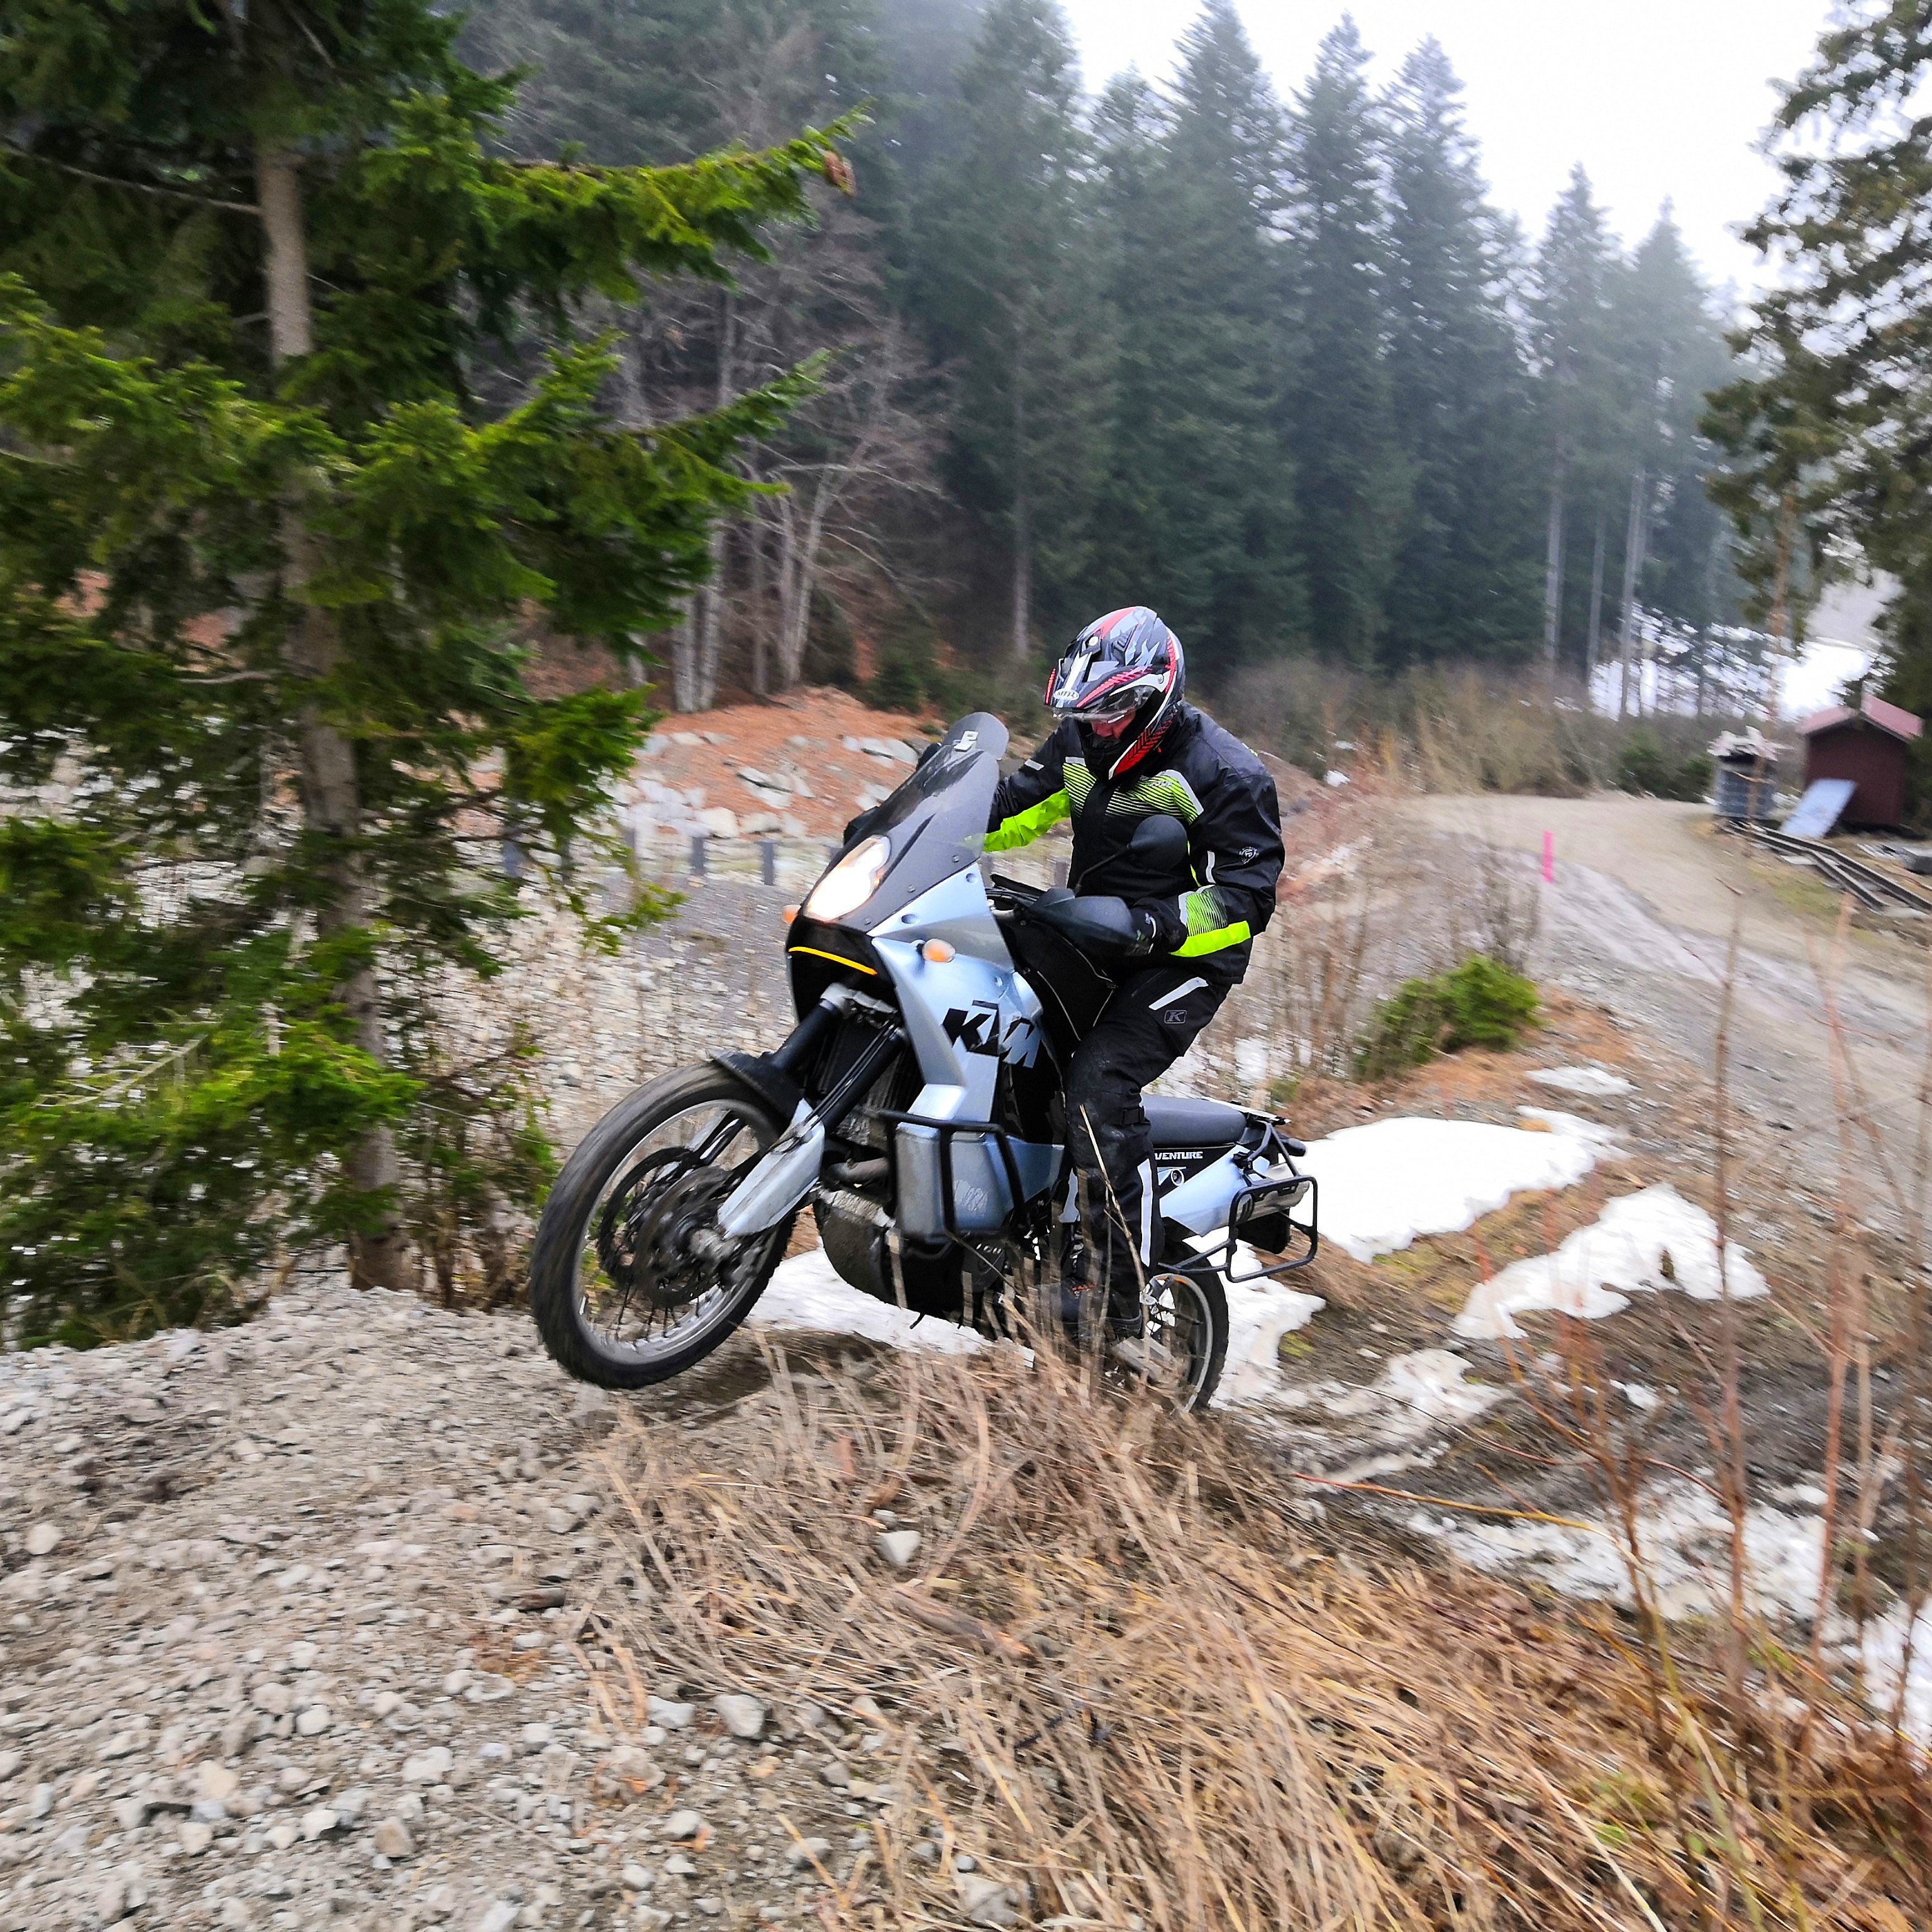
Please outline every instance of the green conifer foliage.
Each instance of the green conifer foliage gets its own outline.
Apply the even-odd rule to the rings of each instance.
[[[1196,664],[1213,671],[1299,641],[1306,623],[1295,541],[1294,471],[1281,437],[1287,374],[1283,249],[1275,233],[1280,202],[1283,140],[1280,112],[1231,5],[1213,0],[1181,42],[1183,63],[1170,107],[1135,76],[1114,83],[1097,117],[1106,314],[1111,326],[1114,375],[1104,468],[1097,500],[1091,602],[1099,609],[1137,602],[1154,604],[1183,635]]]
[[[1094,401],[1102,375],[1091,303],[1092,261],[1080,217],[1088,140],[1078,112],[1078,73],[1067,24],[1056,0],[992,0],[958,81],[961,104],[957,160],[932,183],[918,209],[918,271],[914,298],[937,358],[954,377],[950,480],[956,494],[1002,554],[1005,648],[1016,660],[1032,655],[1039,604],[1064,618],[1064,595],[1084,560],[1094,446]]]
[[[1312,640],[1324,653],[1360,664],[1372,662],[1381,645],[1387,595],[1408,507],[1412,476],[1396,433],[1384,346],[1386,268],[1379,178],[1378,114],[1365,78],[1369,56],[1348,16],[1326,36],[1292,121],[1290,160],[1299,265],[1298,364],[1291,417]]]
[[[488,1222],[542,1186],[543,1146],[510,1085],[465,1098],[421,1052],[424,1015],[467,974],[488,974],[520,896],[497,858],[506,831],[568,892],[647,719],[641,691],[534,698],[514,638],[529,608],[628,658],[703,572],[710,524],[746,491],[724,465],[741,436],[772,427],[804,381],[785,381],[712,417],[621,434],[599,409],[610,357],[570,320],[586,297],[632,298],[651,274],[722,276],[767,221],[804,212],[806,179],[828,166],[822,138],[652,172],[514,163],[489,145],[514,87],[467,70],[452,52],[456,25],[421,0],[19,2],[0,46],[0,775],[13,789],[0,830],[0,1230],[13,1333],[80,1340],[214,1312],[291,1241],[350,1234],[359,1279],[406,1279],[412,1200],[464,1107],[478,1122],[439,1210]]]
[[[1732,366],[1708,290],[1667,208],[1636,249],[1616,297],[1616,330],[1620,354],[1632,370],[1630,435],[1646,488],[1638,586],[1645,606],[1690,629],[1736,622],[1737,585],[1724,519],[1703,486],[1717,455],[1700,427],[1706,397],[1730,380]]]
[[[1592,584],[1600,589],[1601,573],[1591,568],[1592,531],[1606,527],[1631,469],[1627,427],[1628,365],[1618,355],[1613,307],[1624,263],[1580,165],[1552,210],[1536,259],[1530,304],[1532,340],[1539,366],[1545,473],[1545,650],[1552,663],[1582,664]]]
[[[1784,187],[1746,238],[1777,260],[1778,272],[1734,343],[1749,374],[1714,397],[1707,427],[1728,450],[1730,462],[1717,491],[1745,545],[1743,561],[1754,615],[1789,636],[1794,632],[1807,561],[1814,590],[1826,572],[1861,558],[1898,586],[1882,620],[1886,642],[1879,685],[1883,695],[1924,716],[1932,714],[1932,410],[1924,374],[1932,356],[1932,124],[1924,110],[1924,90],[1932,71],[1932,16],[1918,0],[1867,0],[1822,36],[1812,63],[1787,94],[1776,118]],[[1918,795],[1932,798],[1932,752],[1921,741]]]
[[[1519,655],[1534,645],[1539,625],[1540,555],[1533,393],[1507,306],[1509,236],[1489,207],[1460,112],[1460,85],[1440,46],[1429,40],[1406,60],[1388,106],[1389,377],[1394,418],[1412,478],[1409,509],[1385,600],[1384,661],[1396,664],[1433,656]]]

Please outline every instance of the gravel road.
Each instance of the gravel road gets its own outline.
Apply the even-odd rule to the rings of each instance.
[[[1555,884],[1544,886],[1538,976],[1605,1005],[1705,1070],[1714,1066],[1732,917],[1744,914],[1734,993],[1730,1077],[1748,1142],[1778,1157],[1832,1168],[1839,1159],[1840,1124],[1860,1113],[1874,1131],[1844,1136],[1844,1150],[1870,1212],[1886,1218],[1916,1129],[1926,1052],[1926,953],[1899,939],[1856,931],[1834,987],[1826,989],[1834,934],[1823,893],[1779,890],[1780,874],[1748,862],[1740,842],[1712,833],[1707,808],[1632,798],[1573,800],[1486,796],[1421,799],[1411,808],[1425,827],[1523,853],[1526,870],[1534,868],[1546,830],[1555,836]],[[1835,1051],[1833,1004],[1849,1058]]]
[[[639,1682],[601,1638],[597,1606],[626,1589],[626,1551],[603,1515],[598,1445],[622,1414],[614,1400],[568,1383],[538,1352],[526,1316],[460,1317],[325,1278],[292,1289],[245,1329],[167,1334],[141,1345],[0,1357],[0,1932],[49,1932],[121,1922],[176,1932],[207,1927],[506,1932],[510,1927],[800,1924],[869,1844],[870,1820],[891,1791],[866,1781],[863,1721],[812,1706],[770,1712],[728,1684]],[[650,1409],[704,1451],[712,1410],[670,1394]]]

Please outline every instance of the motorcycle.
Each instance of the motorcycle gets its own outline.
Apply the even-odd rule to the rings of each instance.
[[[572,1376],[609,1388],[640,1388],[676,1376],[712,1352],[749,1315],[786,1251],[796,1216],[809,1206],[830,1264],[848,1284],[886,1303],[993,1336],[1045,1334],[1028,1301],[1056,1289],[1074,1207],[1061,1071],[1115,986],[1105,964],[1074,946],[1039,914],[1041,890],[982,870],[982,850],[1008,734],[998,718],[979,712],[953,725],[886,801],[860,818],[789,924],[785,950],[798,1024],[780,1047],[763,1054],[730,1050],[644,1085],[613,1108],[571,1154],[548,1200],[532,1254],[531,1306],[548,1353]],[[1229,1338],[1226,1282],[1252,1282],[1307,1265],[1318,1250],[1315,1180],[1294,1164],[1305,1150],[1278,1116],[1207,1100],[1147,1096],[1162,1246],[1142,1282],[1142,1332],[1106,1346],[1111,1372],[1155,1382],[1183,1409],[1204,1407],[1220,1380]],[[1154,864],[1185,862],[1185,827],[1154,817],[1137,829],[1133,848]]]

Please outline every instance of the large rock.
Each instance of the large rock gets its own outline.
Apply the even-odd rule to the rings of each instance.
[[[733,1736],[747,1741],[757,1739],[762,1733],[766,1715],[766,1706],[755,1696],[741,1694],[724,1694],[713,1699],[713,1708]]]

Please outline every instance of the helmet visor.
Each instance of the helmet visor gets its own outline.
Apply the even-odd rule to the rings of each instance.
[[[1106,687],[1078,699],[1070,694],[1055,696],[1053,709],[1060,716],[1082,723],[1102,724],[1118,722],[1132,716],[1150,697],[1156,688],[1145,678],[1137,678]]]

